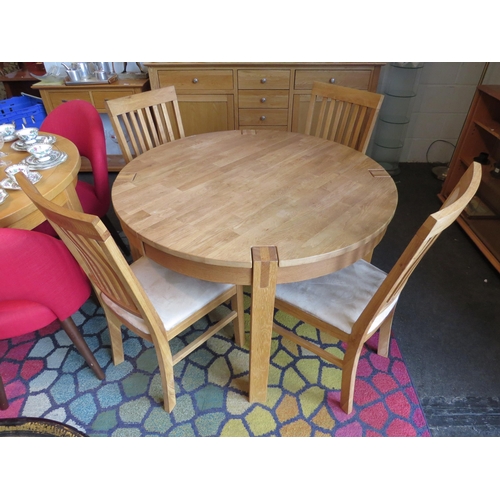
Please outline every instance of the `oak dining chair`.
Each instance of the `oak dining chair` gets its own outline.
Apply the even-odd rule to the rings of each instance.
[[[107,111],[125,161],[129,162],[134,158],[151,149],[165,143],[185,136],[175,88],[170,86],[115,99],[105,101]]]
[[[205,281],[185,276],[163,267],[144,256],[129,265],[99,218],[58,206],[45,199],[23,174],[16,178],[22,189],[52,225],[84,270],[92,283],[107,318],[114,364],[118,364],[125,360],[120,326],[124,325],[139,336],[153,343],[158,359],[162,384],[165,411],[172,412],[176,402],[173,366],[232,321],[236,340],[239,346],[244,346],[243,286]],[[217,322],[173,355],[169,342],[194,323],[228,301],[231,301],[231,311],[223,315],[221,310],[217,310]]]
[[[313,86],[306,119],[305,134],[331,140],[350,147],[364,153],[366,152],[384,96],[376,93],[322,82],[314,82]]]
[[[428,216],[392,269],[388,274],[362,259],[341,270],[325,276],[305,281],[277,285],[275,305],[278,309],[345,343],[345,355],[339,357],[321,348],[319,343],[313,342],[292,332],[275,322],[273,326],[274,331],[312,353],[341,368],[342,374],[340,405],[348,415],[352,410],[357,366],[363,345],[379,330],[378,355],[388,357],[392,321],[399,296],[413,271],[439,235],[456,220],[478,189],[481,179],[481,165],[474,162],[467,170],[440,210]]]

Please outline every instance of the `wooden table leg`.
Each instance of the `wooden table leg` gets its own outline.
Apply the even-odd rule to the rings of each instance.
[[[70,184],[65,190],[65,192],[67,197],[67,201],[66,206],[71,209],[76,211],[83,212],[83,210],[80,201],[76,192],[75,185],[77,184]]]
[[[250,365],[249,402],[265,402],[267,398],[267,391],[272,331],[278,264],[277,251],[275,247],[254,247],[252,250],[253,268],[251,304]]]

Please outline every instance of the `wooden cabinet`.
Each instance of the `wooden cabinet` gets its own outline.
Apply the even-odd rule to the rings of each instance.
[[[107,113],[104,102],[107,100],[134,94],[149,89],[149,81],[146,79],[138,79],[122,80],[120,79],[115,82],[110,84],[88,84],[76,85],[54,84],[51,85],[42,83],[34,84],[33,88],[39,91],[45,108],[48,113],[64,102],[77,99],[85,100],[93,104],[100,113]]]
[[[171,85],[175,86],[178,97],[184,127],[186,135],[190,135],[222,130],[266,128],[303,132],[304,128],[311,88],[314,81],[320,81],[372,91],[376,91],[382,63],[236,63],[147,63],[152,89]]]
[[[140,78],[136,79],[120,79],[113,83],[109,84],[85,84],[79,85],[49,84],[39,83],[34,85],[33,88],[39,90],[45,108],[48,114],[59,105],[65,102],[77,99],[84,100],[93,104],[99,113],[107,114],[105,103],[106,100],[113,99],[142,92],[150,89],[148,78]],[[109,171],[118,171],[126,165],[122,155],[108,155],[108,167]],[[88,172],[92,170],[90,164],[86,158],[82,158],[81,172]]]
[[[488,158],[487,162],[483,162],[483,174],[477,197],[458,219],[459,223],[477,246],[496,269],[500,272],[500,178],[491,175],[495,165],[500,166],[500,85],[481,85],[477,89],[455,150],[439,197],[442,201],[447,198],[468,166],[482,153],[487,153]]]
[[[287,69],[258,68],[260,69],[237,69],[237,75],[239,101],[238,112],[239,129],[253,129],[260,128],[288,130],[288,109],[290,82],[292,71]]]

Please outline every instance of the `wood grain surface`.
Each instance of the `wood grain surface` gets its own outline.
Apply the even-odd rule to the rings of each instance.
[[[67,153],[68,157],[64,162],[54,168],[38,171],[43,177],[36,185],[37,188],[44,197],[57,203],[81,211],[81,205],[76,194],[74,187],[76,183],[81,161],[79,153],[75,145],[69,140],[57,135],[40,133],[39,135],[55,135],[56,141],[53,146],[54,149]],[[25,194],[21,191],[9,190],[7,199],[0,206],[0,227],[12,227],[31,230],[45,220],[43,216]],[[12,143],[6,143],[2,149],[8,155],[3,160],[17,164],[29,155],[29,153],[17,151],[11,148]],[[0,167],[0,179],[7,177],[4,171],[4,167]]]
[[[311,265],[332,260],[354,261],[370,252],[383,234],[394,213],[397,202],[397,190],[392,178],[375,162],[363,154],[330,141],[295,133],[274,131],[227,131],[188,137],[157,148],[139,157],[127,165],[118,176],[113,186],[112,197],[114,208],[127,233],[153,247],[172,256],[216,266],[252,268],[252,247],[273,246],[277,248],[280,268]]]

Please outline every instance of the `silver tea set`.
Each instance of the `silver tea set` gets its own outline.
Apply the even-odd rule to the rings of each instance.
[[[66,63],[61,63],[66,70],[68,77],[71,82],[79,82],[93,80],[102,81],[106,81],[111,77],[115,75],[111,63],[105,62],[77,62],[70,65],[69,67]]]

